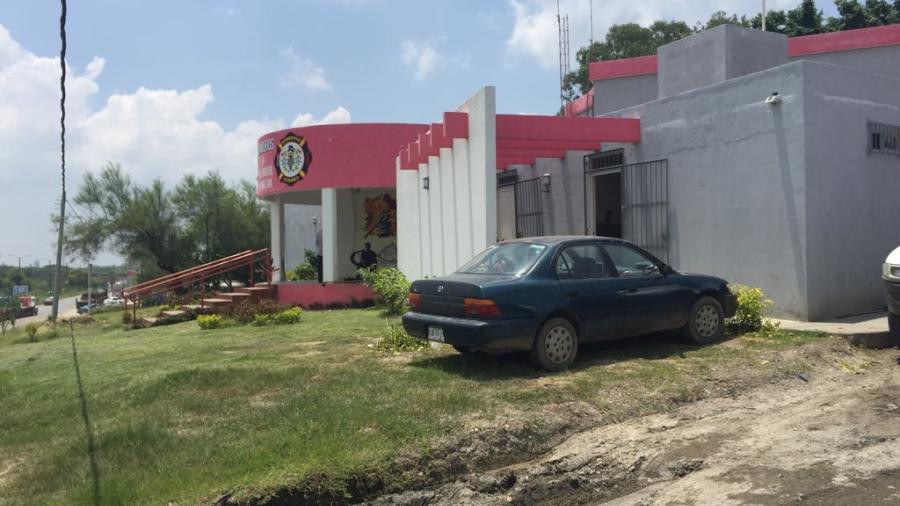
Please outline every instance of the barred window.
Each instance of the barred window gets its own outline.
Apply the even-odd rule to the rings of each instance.
[[[590,161],[590,170],[599,170],[613,168],[623,166],[625,157],[623,148],[605,151],[589,155]]]
[[[900,155],[900,126],[873,122],[868,122],[869,144],[869,152]]]
[[[519,179],[518,174],[516,169],[509,169],[497,173],[497,186],[500,187],[513,185],[517,183]]]

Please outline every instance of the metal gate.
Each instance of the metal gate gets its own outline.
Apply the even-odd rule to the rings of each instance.
[[[622,222],[623,238],[646,250],[665,262],[669,262],[668,178],[668,164],[666,159],[622,166]]]
[[[621,172],[622,238],[646,250],[664,261],[669,262],[668,176],[668,163],[666,159],[640,163],[624,164],[624,156],[617,150],[598,153],[586,156],[584,169],[585,217],[586,229],[589,218],[587,210],[588,185],[593,183],[591,178],[599,174]]]
[[[541,196],[541,183],[540,178],[532,178],[534,179],[521,180],[515,183],[515,212],[516,234],[516,238],[540,236],[543,235],[543,226]]]

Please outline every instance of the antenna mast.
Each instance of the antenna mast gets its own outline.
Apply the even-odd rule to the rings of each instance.
[[[559,0],[557,0],[557,22],[559,30],[559,59],[560,81],[560,92],[561,108],[564,109],[566,104],[565,91],[565,76],[570,73],[569,52],[569,37],[568,16],[562,16],[560,12]]]

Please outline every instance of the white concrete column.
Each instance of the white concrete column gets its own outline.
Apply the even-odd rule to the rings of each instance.
[[[469,168],[471,199],[473,249],[477,252],[496,242],[497,238],[496,164],[496,103],[494,87],[484,87],[464,104],[462,108],[468,115],[469,147]]]
[[[419,192],[419,242],[422,252],[422,276],[433,276],[434,272],[431,268],[431,205],[429,202],[430,196],[429,191],[424,188],[425,184],[425,180],[428,176],[428,163],[420,163],[418,172],[419,176],[418,188]]]
[[[338,242],[338,213],[337,190],[334,188],[321,188],[322,234],[323,276],[323,281],[328,282],[334,282],[338,280],[337,246]]]
[[[442,201],[443,197],[442,190],[442,181],[439,158],[435,156],[428,156],[429,188],[428,192],[429,196],[430,228],[431,245],[432,267],[432,275],[437,276],[445,275],[444,255],[445,247],[444,227],[442,211]]]
[[[280,196],[276,195],[269,201],[270,209],[270,252],[274,267],[277,269],[273,274],[273,282],[280,282],[286,279],[284,272],[284,205],[281,200]]]
[[[352,278],[356,276],[356,267],[350,262],[350,257],[354,250],[361,249],[362,245],[355,242],[357,227],[362,225],[362,199],[354,195],[355,189],[345,188],[336,189],[337,203],[337,238],[336,249],[337,281],[341,281],[347,278]]]
[[[439,153],[439,172],[441,180],[441,198],[444,248],[443,252],[444,264],[444,274],[453,273],[460,265],[457,258],[457,246],[458,214],[456,205],[455,190],[454,166],[451,148],[440,148]]]
[[[454,222],[456,226],[456,258],[458,267],[467,262],[477,253],[472,250],[472,215],[469,211],[472,207],[472,194],[469,187],[470,183],[469,176],[469,141],[465,139],[453,139],[452,155],[453,159],[454,196],[456,201],[456,216]]]
[[[421,242],[420,235],[419,180],[418,172],[414,170],[401,170],[398,156],[396,170],[397,192],[397,240],[398,268],[411,280],[420,279],[422,274]]]

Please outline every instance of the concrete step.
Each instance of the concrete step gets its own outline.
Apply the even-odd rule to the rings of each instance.
[[[213,308],[220,307],[232,304],[232,300],[223,298],[207,298],[201,300],[204,306],[212,307]]]
[[[160,312],[159,316],[165,318],[175,318],[180,317],[187,314],[187,311],[183,310],[169,310]]]
[[[217,292],[215,295],[217,298],[228,299],[238,302],[244,300],[250,300],[253,296],[253,294],[244,292]]]
[[[181,306],[181,310],[188,312],[194,312],[198,311],[202,309],[202,306],[198,304],[186,304]]]
[[[156,325],[159,320],[159,318],[155,317],[143,317],[140,321],[142,325],[147,327],[151,326]]]

